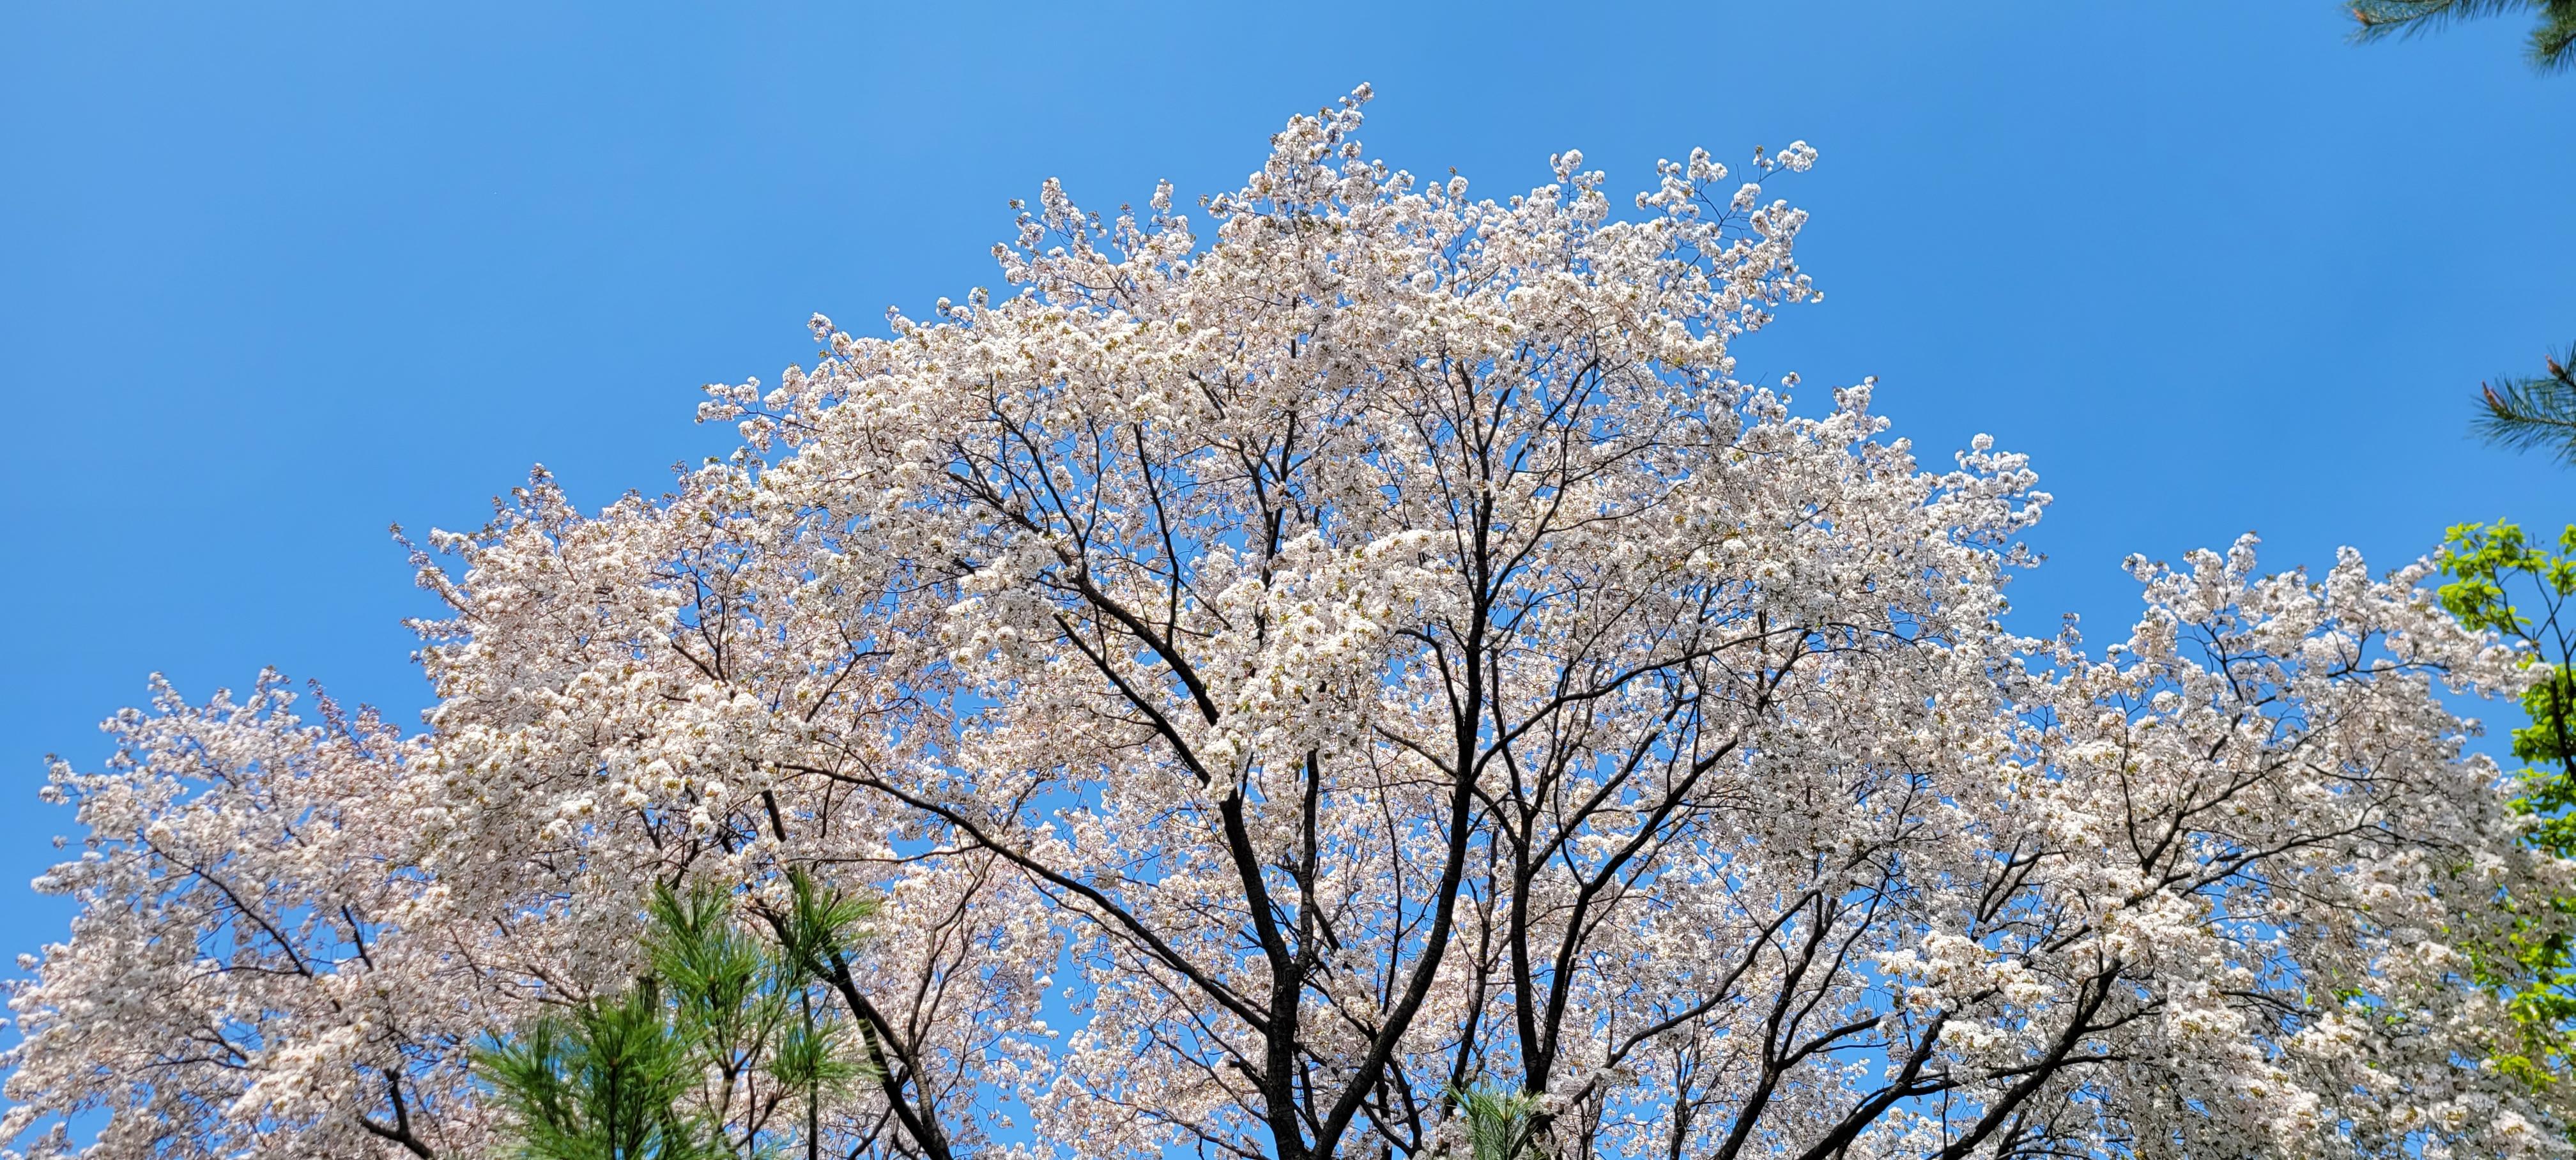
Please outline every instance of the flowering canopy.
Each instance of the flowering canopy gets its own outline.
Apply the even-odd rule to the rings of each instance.
[[[102,1156],[479,1156],[495,1126],[463,1067],[476,1033],[621,985],[656,883],[715,884],[769,914],[791,869],[881,901],[872,936],[835,990],[866,1036],[875,1078],[829,1115],[833,1155],[1428,1155],[1458,1148],[1457,1092],[1500,1083],[1534,1098],[1542,1147],[1559,1156],[2491,1155],[2564,1151],[2555,1096],[2470,1065],[2502,1024],[2462,966],[2500,922],[2492,897],[2563,884],[2568,868],[2516,846],[2516,822],[2439,691],[2517,692],[2516,655],[2454,623],[2417,588],[2422,564],[2376,580],[2349,554],[2323,578],[2257,573],[2249,540],[2175,570],[2133,561],[2147,604],[2129,639],[2102,651],[2005,632],[2003,586],[2045,501],[2024,461],[1985,440],[1927,471],[1852,385],[1815,417],[1734,376],[1729,343],[1814,293],[1791,253],[1805,218],[1758,183],[1813,162],[1803,143],[1762,157],[1738,188],[1705,152],[1665,166],[1627,217],[1570,151],[1547,186],[1497,203],[1366,160],[1353,136],[1366,91],[1289,125],[1241,190],[1208,200],[1204,242],[1162,187],[1143,216],[1085,214],[1052,182],[998,255],[1008,284],[863,340],[815,319],[822,355],[777,384],[712,387],[702,417],[739,423],[744,449],[683,476],[674,494],[578,514],[542,473],[482,532],[436,538],[463,566],[420,573],[455,613],[420,626],[438,703],[416,736],[334,710],[301,724],[284,685],[118,717],[119,757],[95,774],[57,766],[49,794],[77,805],[88,845],[40,883],[84,908],[20,990],[7,1133],[36,1156],[74,1151],[62,1118],[105,1107]]]

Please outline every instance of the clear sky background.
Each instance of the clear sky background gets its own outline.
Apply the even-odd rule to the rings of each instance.
[[[9,615],[0,685],[0,954],[60,937],[68,908],[22,892],[71,818],[35,801],[48,751],[96,762],[99,719],[142,698],[155,670],[196,698],[271,666],[411,720],[427,700],[400,618],[433,610],[385,528],[471,527],[540,461],[586,506],[665,483],[669,464],[724,450],[729,432],[692,425],[700,383],[762,377],[812,352],[802,323],[817,309],[871,333],[881,312],[998,281],[988,251],[1047,175],[1098,208],[1143,201],[1161,177],[1191,196],[1239,184],[1282,121],[1371,81],[1370,151],[1418,174],[1458,169],[1494,197],[1547,181],[1547,154],[1577,146],[1624,191],[1698,144],[1734,165],[1756,144],[1815,143],[1822,163],[1774,190],[1814,211],[1800,253],[1826,295],[1738,349],[1748,378],[1798,370],[1811,389],[1880,375],[1879,403],[1935,462],[1982,430],[2029,454],[2057,502],[2034,537],[2051,562],[2015,583],[2018,628],[2041,633],[2078,611],[2098,643],[2123,630],[2138,605],[2119,563],[2263,533],[2267,564],[2323,566],[2346,543],[2391,566],[2429,549],[2449,522],[2507,516],[2554,527],[2576,517],[2576,475],[2468,440],[2469,398],[2481,376],[2536,369],[2544,349],[2576,338],[2576,76],[2530,76],[2512,18],[2360,49],[2332,0],[1590,5],[801,8],[795,5],[132,5],[24,3],[0,7],[0,597]]]

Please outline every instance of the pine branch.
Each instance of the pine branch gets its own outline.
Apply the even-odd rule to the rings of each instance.
[[[2576,66],[2576,0],[2348,0],[2347,10],[2358,24],[2353,39],[2365,43],[2391,37],[2404,37],[2435,30],[2464,21],[2519,12],[2533,12],[2540,20],[2531,34],[2527,58],[2536,71],[2550,73]]]
[[[2576,0],[2550,0],[2546,7],[2544,22],[2532,32],[2528,56],[2535,70],[2545,73],[2565,71],[2576,67]]]
[[[2543,0],[2349,0],[2348,9],[2360,26],[2355,36],[2366,41],[2394,35],[2407,36],[2432,31],[2450,24],[2540,7]]]
[[[2501,385],[2481,383],[2483,412],[2475,422],[2475,432],[2492,443],[2518,451],[2545,450],[2565,465],[2576,466],[2576,367],[2576,345],[2572,345],[2565,357],[2545,357],[2546,375],[2500,378]]]

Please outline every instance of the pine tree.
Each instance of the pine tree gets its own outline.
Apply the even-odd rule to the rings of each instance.
[[[2546,74],[2576,65],[2576,0],[2349,0],[2349,10],[2360,25],[2356,38],[2366,42],[2399,35],[2412,35],[2458,21],[2522,11],[2534,12],[2539,19],[2530,36],[2527,57],[2535,69]]]
[[[859,924],[872,912],[864,902],[823,894],[800,875],[791,882],[795,905],[773,946],[734,921],[732,900],[722,892],[658,890],[650,905],[646,971],[627,991],[536,1019],[511,1036],[494,1035],[476,1057],[476,1070],[512,1116],[520,1160],[692,1160],[779,1155],[792,1139],[809,1158],[819,1155],[824,1103],[869,1072],[853,1050],[847,1022],[813,1000],[819,980],[808,966],[821,959],[845,960]]]
[[[644,981],[619,997],[590,1001],[567,1014],[536,1019],[507,1040],[497,1037],[476,1059],[477,1069],[515,1118],[517,1155],[524,1160],[707,1160],[727,1156],[713,1124],[683,1108],[693,1084],[693,1046],[667,1021],[659,987]]]
[[[1463,1160],[1540,1160],[1542,1154],[1538,1146],[1540,1098],[1499,1085],[1478,1084],[1457,1089],[1453,1096],[1466,1131],[1467,1155]]]

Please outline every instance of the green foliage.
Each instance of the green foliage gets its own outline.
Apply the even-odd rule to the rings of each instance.
[[[2576,0],[2348,0],[2348,10],[2360,25],[2356,37],[2366,42],[2394,35],[2411,35],[2457,21],[2528,11],[2538,18],[2528,42],[2527,58],[2536,70],[2549,73],[2576,65],[2576,13]]]
[[[511,1115],[516,1136],[511,1154],[523,1160],[693,1160],[774,1154],[800,1136],[810,1156],[818,1149],[823,1104],[872,1074],[853,1048],[852,1024],[815,992],[827,983],[817,966],[844,967],[860,924],[873,912],[866,902],[824,893],[802,874],[790,877],[791,909],[773,944],[733,920],[733,900],[721,890],[658,891],[648,905],[644,973],[628,991],[534,1020],[510,1036],[493,1035],[475,1057],[476,1071]],[[783,1106],[802,1108],[801,1132],[777,1115]]]
[[[1469,1160],[1540,1160],[1537,1138],[1539,1098],[1501,1085],[1480,1084],[1459,1089],[1453,1095],[1465,1123],[1469,1146]]]
[[[2530,664],[2548,669],[2521,699],[2529,723],[2511,733],[2512,754],[2526,766],[2515,773],[2522,790],[2515,807],[2537,819],[2528,839],[2534,847],[2561,857],[2576,857],[2576,662],[2569,645],[2576,628],[2576,524],[2562,532],[2555,552],[2531,540],[2518,525],[2500,521],[2489,525],[2464,524],[2450,528],[2440,566],[2448,580],[2436,593],[2444,608],[2470,627],[2493,631],[2528,648]],[[2516,915],[2511,944],[2478,955],[2479,980],[2506,992],[2521,1041],[2518,1052],[2497,1054],[2495,1066],[2538,1086],[2550,1083],[2571,1063],[2571,1031],[2576,1031],[2576,898],[2505,899]]]
[[[2576,710],[2576,671],[2569,667],[2570,634],[2576,627],[2565,615],[2576,596],[2576,524],[2559,537],[2557,553],[2531,541],[2517,524],[2501,522],[2491,525],[2462,525],[2449,529],[2441,568],[2449,580],[2437,592],[2444,607],[2469,627],[2491,630],[2532,649],[2531,663],[2553,669],[2522,698],[2531,723],[2512,734],[2513,755],[2532,766],[2525,774],[2548,784],[2535,786],[2538,793],[2565,794],[2576,777],[2576,722],[2571,722],[2571,710]],[[2554,798],[2535,802],[2544,813],[2576,802]],[[2554,853],[2576,852],[2576,833],[2570,833],[2568,844],[2550,846]]]

